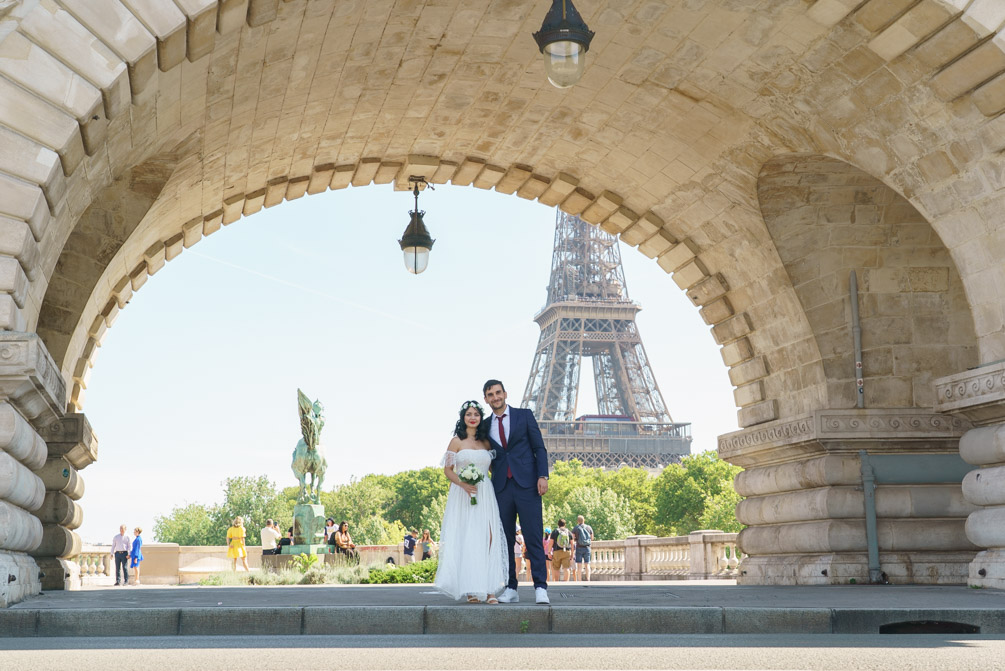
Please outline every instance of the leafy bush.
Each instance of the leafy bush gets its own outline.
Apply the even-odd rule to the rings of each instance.
[[[384,567],[371,569],[368,578],[362,581],[363,584],[433,583],[437,568],[437,559],[428,559],[423,561],[401,566],[385,565]]]
[[[309,555],[305,553],[301,553],[298,555],[292,556],[290,562],[294,568],[303,574],[316,565],[319,561],[319,556],[313,554]]]

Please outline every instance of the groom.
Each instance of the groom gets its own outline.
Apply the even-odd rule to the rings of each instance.
[[[507,395],[502,382],[491,378],[483,386],[484,399],[493,411],[484,421],[488,426],[488,434],[496,455],[491,464],[491,479],[497,497],[501,520],[508,544],[509,560],[509,579],[507,588],[498,598],[501,603],[518,603],[514,550],[517,514],[520,519],[535,588],[535,601],[539,604],[548,604],[546,563],[543,545],[542,498],[548,488],[548,458],[542,436],[532,412],[526,409],[512,408],[507,405]]]

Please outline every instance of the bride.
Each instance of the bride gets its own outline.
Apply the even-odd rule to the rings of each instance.
[[[487,433],[481,430],[483,409],[476,401],[467,401],[461,407],[455,431],[442,462],[445,474],[451,482],[441,528],[440,547],[435,585],[437,590],[457,600],[464,598],[470,603],[498,604],[497,596],[506,586],[508,578],[508,551],[493,487],[487,473],[492,459]],[[471,463],[483,474],[483,480],[476,485],[464,483],[457,474]],[[476,496],[476,504],[471,503],[471,496]]]

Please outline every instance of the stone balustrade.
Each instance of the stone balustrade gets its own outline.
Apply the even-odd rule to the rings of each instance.
[[[653,580],[732,579],[738,575],[741,557],[736,544],[737,534],[703,530],[684,536],[661,538],[649,536],[634,536],[623,540],[595,541],[591,547],[591,572],[594,580]],[[194,584],[214,573],[230,571],[232,563],[226,556],[227,546],[181,546],[171,543],[147,543],[143,545],[144,560],[141,565],[141,583],[163,585]],[[81,584],[86,585],[111,585],[114,581],[114,565],[109,545],[85,545],[72,560],[80,566]],[[403,560],[403,547],[399,546],[356,546],[363,564],[384,563],[390,558],[400,565]],[[248,564],[254,570],[262,569],[263,559],[260,546],[248,546]]]

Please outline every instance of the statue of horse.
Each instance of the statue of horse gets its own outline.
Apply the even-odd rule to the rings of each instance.
[[[298,388],[298,401],[302,433],[303,437],[298,443],[293,453],[291,468],[299,480],[300,486],[297,503],[312,504],[320,504],[320,495],[327,464],[320,441],[320,432],[324,425],[323,406],[318,400],[313,403]],[[311,477],[310,485],[307,481],[308,473]]]

